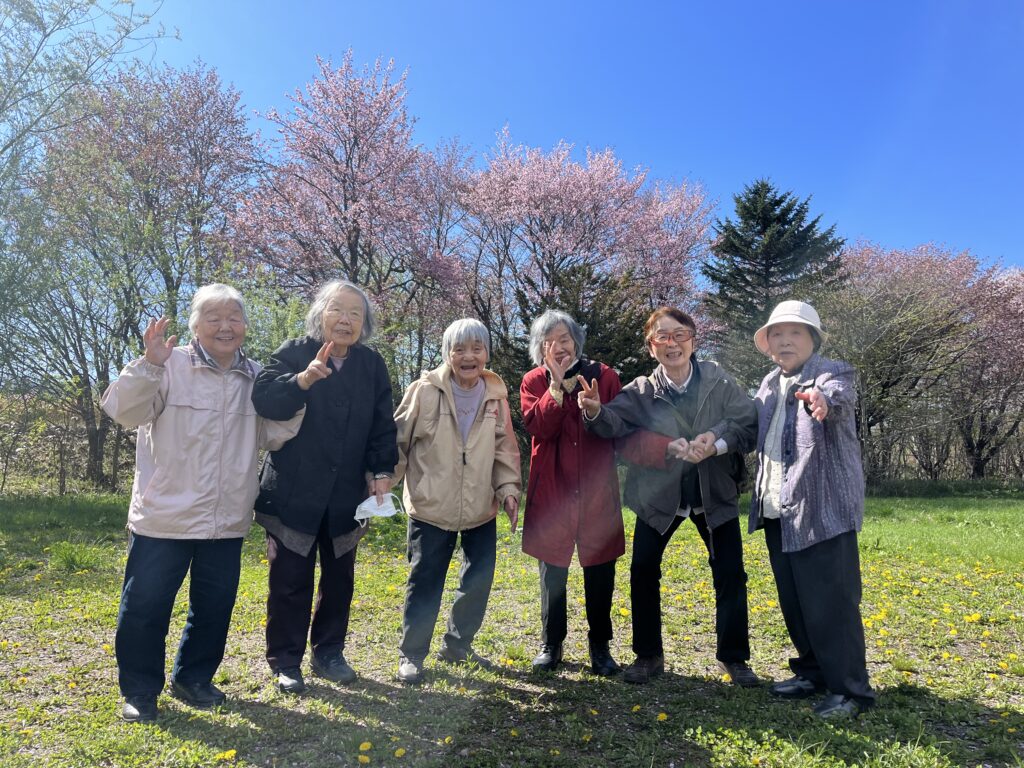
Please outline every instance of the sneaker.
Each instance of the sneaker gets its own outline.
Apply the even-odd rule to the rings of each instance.
[[[422,680],[423,669],[422,662],[417,661],[401,656],[396,677],[400,682],[412,685],[419,684]]]
[[[610,652],[608,643],[590,647],[591,673],[597,676],[608,677],[616,675],[622,671],[621,667],[616,663]]]
[[[337,654],[325,659],[320,658],[316,654],[312,654],[311,667],[313,673],[318,676],[342,684],[349,684],[355,681],[357,676],[353,669],[344,658],[340,650]]]
[[[290,694],[298,694],[303,693],[306,689],[306,685],[302,674],[300,668],[296,666],[278,669],[275,673],[277,687],[280,692]]]
[[[801,699],[809,697],[822,690],[824,688],[805,678],[798,675],[786,680],[773,684],[768,690],[771,695],[786,699]]]
[[[814,714],[823,719],[838,719],[855,718],[861,714],[866,708],[853,698],[837,694],[830,694],[817,705],[813,709]]]
[[[538,655],[532,660],[532,668],[534,672],[554,672],[562,661],[563,653],[563,649],[562,644],[553,645],[551,644],[545,644]]]
[[[633,663],[625,668],[623,679],[627,682],[635,684],[644,684],[648,683],[650,679],[661,675],[664,671],[664,658],[662,654],[655,656],[645,657],[637,656]]]
[[[157,696],[134,696],[126,697],[122,709],[122,717],[125,721],[135,723],[147,723],[156,721],[158,715]]]
[[[476,653],[472,648],[461,649],[443,645],[438,652],[437,656],[440,660],[450,664],[463,664],[467,665],[474,664],[484,670],[489,670],[493,669],[493,665],[490,661]]]
[[[733,684],[740,687],[749,688],[760,686],[760,680],[746,662],[739,661],[737,662],[719,662],[720,667],[728,674]]]
[[[202,683],[182,683],[172,678],[170,687],[172,696],[196,708],[207,709],[223,704],[226,698],[225,694],[210,682]]]

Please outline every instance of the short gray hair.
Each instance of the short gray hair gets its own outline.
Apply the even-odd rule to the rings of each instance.
[[[200,287],[192,297],[190,313],[188,324],[190,331],[195,335],[201,317],[207,306],[232,301],[238,304],[243,316],[243,320],[248,327],[249,322],[243,297],[237,289],[222,283],[214,283]]]
[[[320,287],[307,313],[305,320],[305,328],[307,335],[320,342],[324,342],[323,329],[323,315],[332,297],[341,290],[350,290],[359,295],[364,305],[364,317],[362,329],[358,341],[363,343],[370,338],[376,329],[376,323],[371,303],[365,291],[356,284],[346,280],[336,279],[327,282]]]
[[[481,321],[471,318],[464,318],[455,321],[446,328],[443,335],[441,352],[443,360],[447,362],[454,347],[477,341],[482,342],[487,349],[488,359],[490,358],[490,340],[489,333],[486,327]]]
[[[529,355],[534,364],[539,366],[544,363],[544,341],[548,334],[560,324],[564,324],[572,337],[575,345],[577,358],[582,357],[586,334],[585,330],[568,314],[559,310],[549,309],[535,319],[531,325],[529,344]]]

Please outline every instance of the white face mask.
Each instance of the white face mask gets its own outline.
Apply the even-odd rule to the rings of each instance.
[[[396,495],[392,493],[384,495],[382,504],[378,505],[375,496],[370,496],[356,508],[354,516],[361,526],[365,526],[371,517],[389,517],[395,515],[401,508],[401,504]]]

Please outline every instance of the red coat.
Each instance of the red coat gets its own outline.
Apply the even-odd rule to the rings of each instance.
[[[521,387],[521,404],[525,425],[532,438],[531,459],[523,531],[523,552],[558,567],[569,567],[576,547],[580,564],[586,566],[602,564],[625,554],[625,543],[613,441],[598,437],[584,428],[575,393],[564,393],[560,406],[550,394],[547,369],[538,367],[525,374]],[[584,360],[581,372],[587,379],[599,378],[598,387],[602,402],[609,402],[621,389],[620,379],[614,370],[600,363]]]

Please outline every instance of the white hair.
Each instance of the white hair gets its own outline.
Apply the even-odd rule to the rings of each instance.
[[[529,355],[534,364],[538,366],[544,364],[544,343],[547,336],[560,324],[564,324],[572,337],[575,345],[575,353],[577,358],[582,357],[586,334],[585,330],[568,314],[559,310],[549,309],[536,318],[531,325],[529,343]]]
[[[318,291],[307,313],[305,320],[305,328],[307,335],[320,342],[324,342],[323,325],[323,315],[332,297],[341,290],[349,290],[359,295],[364,305],[364,317],[359,342],[364,342],[372,336],[376,328],[376,323],[371,303],[366,293],[357,285],[347,280],[335,279],[324,284]]]
[[[244,323],[248,326],[249,322],[243,297],[237,289],[222,283],[213,283],[199,288],[192,297],[190,314],[188,324],[190,330],[195,336],[200,319],[203,313],[209,305],[224,303],[231,301],[237,303],[242,313]]]
[[[448,326],[444,332],[442,342],[442,358],[447,362],[454,347],[478,341],[485,345],[489,359],[490,355],[490,340],[489,333],[486,327],[481,321],[471,318],[464,318],[455,321]]]

